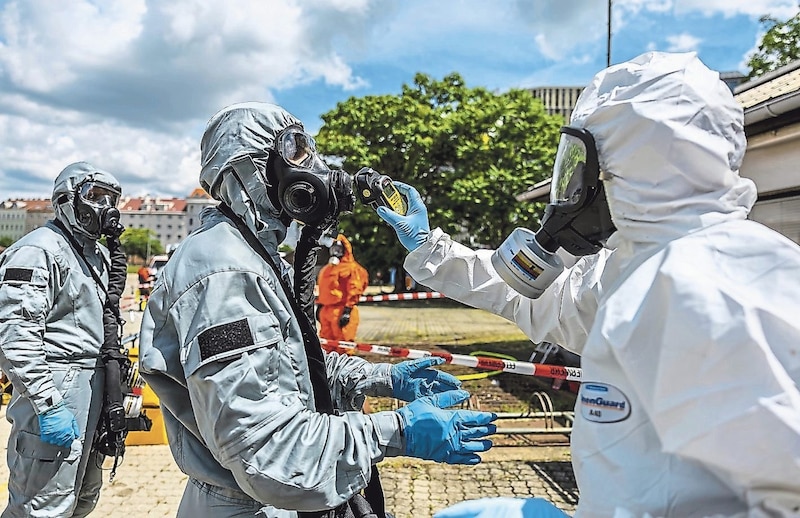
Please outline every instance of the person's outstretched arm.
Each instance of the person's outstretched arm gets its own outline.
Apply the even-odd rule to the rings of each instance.
[[[395,181],[396,188],[408,199],[409,211],[405,217],[382,206],[377,209],[378,215],[393,227],[400,241],[410,251],[403,266],[416,281],[453,299],[473,307],[486,310],[512,321],[534,342],[551,341],[580,354],[593,321],[597,306],[599,279],[610,252],[606,250],[580,259],[573,267],[564,271],[539,299],[530,299],[521,295],[508,286],[491,265],[492,250],[473,250],[455,241],[439,228],[429,229],[427,210],[418,191],[412,186]]]

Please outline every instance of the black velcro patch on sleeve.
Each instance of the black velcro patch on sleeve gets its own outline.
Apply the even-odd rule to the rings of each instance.
[[[7,268],[3,276],[3,281],[18,281],[31,282],[33,274],[33,269],[25,268]]]
[[[231,351],[233,351],[253,345],[254,341],[247,319],[243,319],[210,328],[202,332],[198,337],[201,360],[204,361],[215,356]]]

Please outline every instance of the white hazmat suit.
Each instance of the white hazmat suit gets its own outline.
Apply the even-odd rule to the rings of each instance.
[[[800,516],[800,301],[800,247],[774,231],[746,218],[757,197],[755,185],[737,174],[746,148],[742,110],[724,83],[692,54],[649,53],[599,72],[578,100],[570,126],[587,129],[595,138],[611,215],[617,230],[600,253],[584,257],[566,271],[537,299],[524,298],[502,281],[490,263],[491,250],[468,250],[437,228],[405,259],[405,269],[419,282],[464,303],[494,312],[516,323],[533,342],[554,341],[582,356],[583,375],[571,445],[574,468],[581,495],[575,517],[613,517]]]

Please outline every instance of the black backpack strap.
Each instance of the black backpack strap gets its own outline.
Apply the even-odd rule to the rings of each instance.
[[[322,348],[314,324],[300,307],[291,289],[287,284],[280,269],[264,246],[238,216],[226,204],[222,203],[217,207],[237,228],[250,247],[261,256],[268,265],[272,268],[282,287],[300,326],[309,367],[309,372],[314,394],[315,406],[320,413],[334,414],[334,409],[327,380],[327,372]],[[369,502],[378,518],[385,518],[385,505],[383,492],[377,467],[373,465],[371,471],[370,481],[364,491],[364,497]],[[298,516],[302,518],[318,518],[336,516],[336,510],[314,512],[299,512]]]

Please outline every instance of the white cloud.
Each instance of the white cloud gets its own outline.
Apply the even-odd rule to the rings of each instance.
[[[519,17],[532,28],[538,51],[551,60],[560,60],[576,49],[584,47],[592,43],[596,44],[607,37],[608,23],[608,2],[587,2],[583,0],[560,0],[556,2],[539,2],[531,0],[516,0],[515,5]],[[668,14],[681,15],[696,13],[706,16],[722,15],[728,17],[739,15],[758,17],[767,13],[780,19],[788,18],[799,10],[795,0],[619,0],[612,2],[612,30],[617,33],[644,13]],[[689,44],[689,40],[683,39],[669,42],[677,48],[682,44]]]
[[[683,34],[671,35],[666,38],[668,45],[666,50],[670,52],[679,52],[696,51],[703,40],[687,33],[681,33]]]
[[[527,23],[535,33],[535,39],[539,51],[547,58],[553,60],[561,59],[574,48],[587,42],[597,40],[604,37],[607,32],[607,8],[604,2],[586,2],[582,0],[561,0],[557,2],[535,2],[528,0],[517,0],[515,5],[519,17]]]
[[[481,0],[239,0],[212,2],[205,0],[0,0],[0,173],[0,201],[12,193],[47,195],[56,174],[71,161],[90,160],[120,176],[127,193],[143,192],[184,195],[196,185],[199,136],[208,118],[226,104],[248,100],[273,101],[300,86],[319,105],[386,86],[383,76],[388,70],[405,74],[437,68],[476,74],[470,84],[504,88],[521,85],[584,84],[606,56],[607,3],[581,0],[492,2]],[[703,43],[694,28],[679,25],[685,14],[721,17],[745,16],[755,19],[766,13],[784,19],[797,11],[797,0],[614,0],[614,33],[620,33],[650,18],[676,19],[665,40],[672,50],[692,49]],[[615,56],[631,50],[614,48]],[[737,36],[751,41],[752,33]]]
[[[57,173],[70,163],[84,160],[113,173],[122,184],[126,194],[168,192],[187,194],[198,185],[199,146],[196,138],[184,137],[165,138],[161,133],[122,125],[112,122],[97,122],[85,124],[69,124],[56,127],[38,123],[21,116],[0,116],[0,138],[4,143],[2,154],[3,166],[0,172],[0,184],[14,185],[8,171],[27,171],[31,176],[32,183],[40,182],[50,188]],[[32,191],[16,186],[14,192],[24,195],[50,195],[47,191]],[[9,194],[4,192],[3,199]]]
[[[144,0],[104,3],[102,8],[81,0],[62,0],[57,4],[44,0],[31,0],[24,2],[9,2],[0,16],[0,30],[4,36],[4,52],[0,53],[0,64],[7,77],[17,86],[33,92],[51,92],[63,85],[78,80],[80,73],[83,69],[107,65],[124,53],[133,40],[141,33],[140,19],[145,10]]]
[[[618,0],[613,2],[613,9],[633,16],[642,12],[659,13],[672,13],[678,15],[690,13],[699,13],[705,16],[720,15],[728,17],[739,15],[758,17],[767,14],[780,18],[788,18],[797,12],[798,8],[796,0]]]
[[[681,14],[692,12],[698,12],[705,15],[720,14],[726,16],[745,15],[758,18],[763,15],[770,15],[779,19],[787,19],[797,13],[798,5],[796,0],[674,0],[674,13]]]
[[[199,0],[131,0],[108,2],[101,0],[11,0],[0,4],[0,123],[3,145],[0,154],[0,198],[20,186],[8,176],[22,170],[30,172],[31,188],[36,188],[36,179],[54,178],[61,168],[75,160],[88,160],[151,191],[186,193],[196,185],[197,168],[186,168],[189,158],[196,161],[198,131],[215,111],[230,103],[246,100],[273,101],[272,92],[321,79],[327,84],[348,90],[363,85],[330,41],[339,36],[338,29],[357,26],[361,16],[370,15],[367,0],[340,0],[322,5],[311,15],[306,10],[320,1],[270,0],[233,0],[224,3]]]

